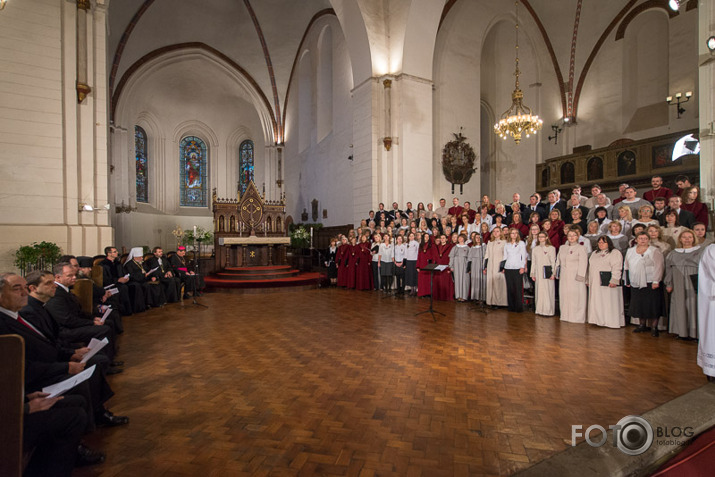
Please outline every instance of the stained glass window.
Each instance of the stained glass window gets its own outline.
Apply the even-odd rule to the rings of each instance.
[[[192,136],[187,136],[181,140],[180,145],[180,206],[197,207],[207,207],[207,149],[204,141],[199,138]]]
[[[136,201],[139,202],[148,203],[148,170],[147,147],[147,136],[145,131],[140,126],[135,126],[135,146],[136,188]]]
[[[249,182],[254,180],[254,145],[252,141],[247,140],[241,143],[239,150],[240,191],[242,195],[247,187]]]

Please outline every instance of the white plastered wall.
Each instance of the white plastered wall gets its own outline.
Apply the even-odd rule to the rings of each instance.
[[[311,202],[318,199],[319,215],[317,221],[327,226],[342,225],[351,221],[353,216],[353,170],[355,163],[348,158],[354,154],[353,139],[353,112],[351,108],[352,71],[346,43],[339,24],[334,16],[325,16],[315,22],[305,38],[290,88],[286,109],[284,178],[286,182],[287,214],[292,216],[295,222],[301,222],[301,214],[305,208],[309,215],[308,221],[312,223]],[[321,62],[328,58],[332,65],[329,80]],[[328,47],[330,42],[332,55],[321,54],[321,50]],[[329,91],[318,89],[320,85],[328,85]],[[329,115],[325,110],[326,105],[333,107]],[[322,210],[327,209],[327,219],[323,219]],[[323,122],[330,117],[330,123]]]
[[[113,240],[107,212],[102,207],[108,203],[106,179],[107,169],[106,14],[105,0],[95,1],[86,15],[87,80],[93,91],[78,105],[75,86],[77,57],[77,5],[73,2],[50,0],[27,0],[8,3],[0,18],[0,106],[0,270],[13,270],[13,253],[20,246],[42,241],[56,242],[66,254],[93,255],[101,251],[102,245]],[[93,212],[78,212],[80,202],[101,209]]]

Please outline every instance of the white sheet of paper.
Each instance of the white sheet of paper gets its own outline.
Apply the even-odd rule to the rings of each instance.
[[[107,289],[108,293],[109,291],[111,295],[115,295],[119,293],[119,290],[116,288],[110,288],[112,289]]]
[[[97,365],[94,365],[80,373],[58,383],[43,388],[42,392],[49,394],[48,398],[59,396],[83,382],[91,377]]]
[[[108,306],[101,318],[101,323],[104,324],[107,318],[112,311],[112,308]]]
[[[448,265],[439,265],[435,267],[435,270],[439,271],[443,271],[447,269],[448,267]]]
[[[147,271],[147,275],[150,275],[159,269],[159,267],[156,267],[152,269],[148,272]]]
[[[126,274],[123,278],[127,278],[126,279],[130,278],[130,274]]]
[[[88,345],[89,350],[83,357],[80,363],[86,363],[90,359],[98,352],[108,344],[108,340],[105,336],[101,341],[93,337]]]

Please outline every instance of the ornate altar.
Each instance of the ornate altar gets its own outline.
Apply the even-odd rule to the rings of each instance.
[[[285,196],[278,201],[267,201],[264,194],[259,193],[252,180],[243,194],[237,191],[237,199],[222,199],[217,197],[216,189],[213,190],[212,207],[214,220],[215,254],[215,262],[217,271],[228,267],[243,267],[281,265],[286,264],[286,248],[290,243],[285,224]]]

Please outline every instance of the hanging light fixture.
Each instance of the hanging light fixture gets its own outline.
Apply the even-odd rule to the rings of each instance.
[[[515,2],[516,18],[516,44],[515,49],[516,53],[515,64],[515,89],[512,94],[512,103],[508,110],[503,113],[500,120],[494,127],[495,133],[505,140],[510,136],[514,139],[516,144],[520,143],[523,133],[527,138],[532,134],[536,134],[541,129],[543,122],[538,116],[532,113],[532,110],[523,104],[523,93],[520,89],[519,84],[519,78],[520,72],[519,68],[518,41],[519,26],[518,19],[518,0]]]

